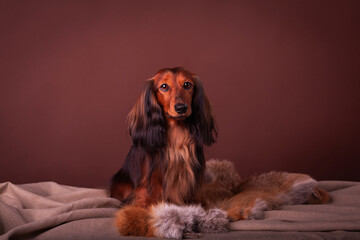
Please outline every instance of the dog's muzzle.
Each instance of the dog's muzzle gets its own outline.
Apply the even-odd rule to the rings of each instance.
[[[175,104],[174,109],[175,107],[175,111],[179,114],[183,114],[186,113],[188,105],[187,107],[187,104],[183,103],[177,103],[179,104]]]

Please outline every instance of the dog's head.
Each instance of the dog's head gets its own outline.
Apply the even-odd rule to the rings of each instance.
[[[216,132],[210,104],[205,94],[201,83],[195,75],[182,68],[178,67],[176,68],[164,68],[157,72],[154,77],[146,81],[143,91],[137,102],[129,114],[128,118],[129,130],[134,145],[144,147],[147,151],[152,151],[166,146],[166,132],[167,124],[172,121],[184,121],[188,129],[198,145],[210,145],[215,142]]]
[[[164,117],[167,119],[183,120],[190,116],[192,112],[192,100],[194,91],[194,87],[196,80],[195,76],[189,72],[183,69],[179,68],[174,68],[172,69],[162,69],[153,77],[155,94],[158,102],[162,108]]]

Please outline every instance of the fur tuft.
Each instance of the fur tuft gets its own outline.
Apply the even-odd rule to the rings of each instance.
[[[153,227],[155,236],[158,237],[168,238],[181,239],[184,231],[186,227],[184,221],[182,220],[178,210],[175,205],[165,204],[160,204],[152,207],[150,211],[151,211],[151,218],[150,223]]]
[[[206,162],[205,178],[206,184],[202,187],[201,201],[203,205],[207,208],[211,208],[218,207],[217,203],[222,200],[230,198],[240,191],[239,190],[241,183],[241,178],[232,162],[225,160],[217,160],[213,159]]]
[[[208,210],[205,215],[201,218],[199,219],[198,228],[199,232],[204,233],[219,233],[228,231],[227,227],[229,220],[228,220],[226,212],[220,209],[214,208],[209,210]]]
[[[314,190],[312,194],[308,200],[307,203],[312,204],[322,204],[331,202],[331,198],[330,196],[325,190],[318,187],[314,187]]]
[[[120,234],[126,236],[146,236],[150,237],[154,236],[149,225],[149,212],[145,209],[140,207],[132,206],[126,206],[118,211],[116,214],[116,225]]]
[[[213,233],[226,232],[228,221],[226,213],[222,210],[218,209],[211,209],[206,212],[200,205],[179,206],[172,204],[162,203],[157,205],[152,206],[151,211],[150,224],[154,230],[154,236],[159,237],[179,239],[183,238],[184,234],[191,233]]]
[[[255,200],[255,204],[254,205],[250,211],[250,213],[248,219],[256,220],[263,219],[264,217],[264,211],[267,210],[267,206],[268,207],[265,201],[259,198]]]
[[[305,203],[309,199],[312,194],[313,193],[316,182],[314,179],[310,178],[309,180],[303,182],[295,183],[286,195],[287,196],[284,200],[284,204],[293,205],[301,204]]]
[[[227,160],[219,160],[213,159],[206,162],[206,170],[213,178],[213,179],[217,181],[219,185],[220,186],[227,190],[231,192],[234,192],[241,182],[241,178],[236,169],[233,163]]]

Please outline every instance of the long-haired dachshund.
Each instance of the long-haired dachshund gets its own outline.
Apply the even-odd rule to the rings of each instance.
[[[204,92],[202,84],[196,76],[182,67],[160,69],[155,76],[146,82],[142,93],[128,116],[129,132],[132,138],[132,146],[121,169],[113,176],[110,192],[112,197],[119,199],[122,203],[122,207],[117,214],[117,225],[120,233],[125,235],[167,237],[172,238],[181,238],[185,234],[197,232],[211,233],[225,231],[228,220],[255,219],[260,218],[265,210],[275,208],[285,204],[298,204],[306,202],[321,203],[328,201],[329,197],[326,192],[316,187],[316,181],[306,174],[297,174],[273,172],[242,180],[231,162],[213,160],[205,163],[203,148],[214,143],[217,135],[209,102]],[[192,204],[202,204],[197,206]]]
[[[164,201],[180,204],[199,202],[199,191],[203,183],[205,164],[203,145],[210,145],[215,142],[216,132],[209,102],[205,94],[201,83],[195,75],[181,68],[163,68],[155,76],[146,82],[142,94],[128,116],[129,132],[132,138],[133,144],[123,166],[112,179],[111,196],[121,200],[123,204],[129,204],[146,207],[153,203]]]

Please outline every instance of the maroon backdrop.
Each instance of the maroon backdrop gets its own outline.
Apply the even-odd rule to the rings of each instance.
[[[211,101],[219,132],[218,142],[206,150],[206,157],[233,160],[241,175],[246,176],[272,170],[309,173],[318,179],[360,180],[360,40],[359,21],[360,1],[208,1],[45,1],[0,1],[0,181],[20,183],[50,180],[65,184],[94,187],[106,185],[109,178],[122,164],[130,146],[130,139],[127,135],[125,119],[140,93],[144,81],[152,76],[160,67],[183,66],[198,74]]]

